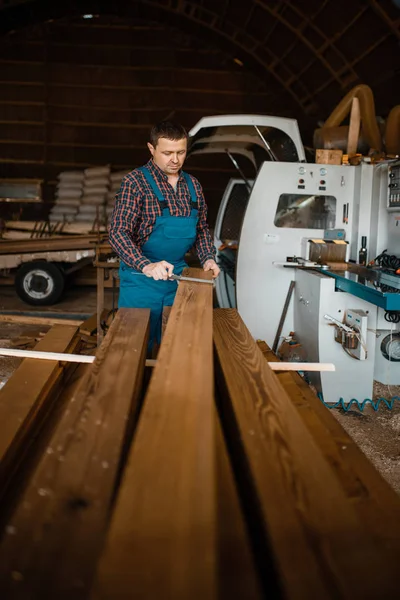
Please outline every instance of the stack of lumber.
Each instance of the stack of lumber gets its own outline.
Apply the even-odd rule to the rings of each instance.
[[[212,310],[212,285],[182,281],[166,325],[158,358],[150,378],[145,366],[149,317],[147,309],[120,309],[95,357],[79,381],[50,403],[51,389],[47,388],[23,404],[13,406],[18,388],[0,391],[0,406],[7,419],[0,418],[0,440],[8,440],[1,451],[8,457],[2,472],[7,485],[0,501],[2,528],[0,544],[0,597],[8,600],[65,599],[231,599],[256,600],[267,597],[287,599],[393,599],[398,597],[397,575],[400,546],[400,500],[329,413],[295,373],[283,372],[277,377],[268,364],[277,359],[265,345],[258,346],[235,310]],[[34,422],[44,422],[42,405],[53,408],[38,436]],[[206,278],[208,274],[192,269],[188,275]],[[53,369],[64,368],[58,363],[42,361]],[[22,377],[27,386],[33,370]],[[25,461],[28,441],[30,461]]]

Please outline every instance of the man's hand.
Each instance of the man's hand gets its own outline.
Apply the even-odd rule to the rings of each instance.
[[[220,273],[220,269],[217,264],[213,259],[209,259],[204,263],[203,267],[204,271],[212,271],[214,280],[216,278],[217,278]]]
[[[171,276],[173,272],[174,266],[166,261],[159,261],[161,262],[152,263],[144,267],[142,271],[146,276],[155,280],[167,280]]]

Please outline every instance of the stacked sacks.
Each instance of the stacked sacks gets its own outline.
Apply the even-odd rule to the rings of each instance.
[[[106,213],[108,220],[112,213],[114,207],[116,195],[119,191],[121,184],[122,180],[130,171],[125,170],[123,171],[118,171],[110,174],[110,188],[107,194]]]
[[[100,222],[104,222],[104,209],[109,189],[110,165],[102,167],[87,168],[84,172],[83,189],[83,194],[80,203],[79,211],[76,217],[76,221],[93,223],[96,219]]]
[[[66,221],[70,222],[74,220],[78,212],[83,191],[84,171],[66,171],[59,174],[55,197],[55,202],[50,212],[49,219],[52,221]]]
[[[110,173],[110,165],[107,166],[88,168],[83,171],[75,171],[63,172],[59,174],[55,203],[50,214],[50,221],[84,222],[92,225],[95,221],[105,225],[110,218],[115,202],[115,198],[120,188],[122,180],[130,171],[126,170]]]

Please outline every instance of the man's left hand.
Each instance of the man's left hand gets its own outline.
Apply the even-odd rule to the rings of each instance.
[[[212,271],[214,280],[216,278],[217,278],[220,273],[220,269],[217,264],[213,259],[209,259],[204,263],[203,267],[204,271]]]

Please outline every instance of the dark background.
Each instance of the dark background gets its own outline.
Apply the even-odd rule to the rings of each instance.
[[[202,116],[229,113],[249,113],[279,115],[298,119],[304,143],[311,146],[313,132],[329,115],[348,90],[361,82],[370,85],[374,93],[377,115],[385,118],[393,106],[400,102],[400,10],[392,0],[306,0],[219,0],[55,1],[0,1],[0,178],[19,177],[44,179],[44,199],[51,202],[57,175],[62,170],[108,164],[114,169],[133,168],[148,160],[146,143],[151,125],[161,119],[174,118],[190,129]],[[201,180],[206,193],[212,224],[226,182],[235,172],[228,157],[207,157],[190,158],[186,168]],[[95,15],[89,19],[82,18],[86,14]]]

